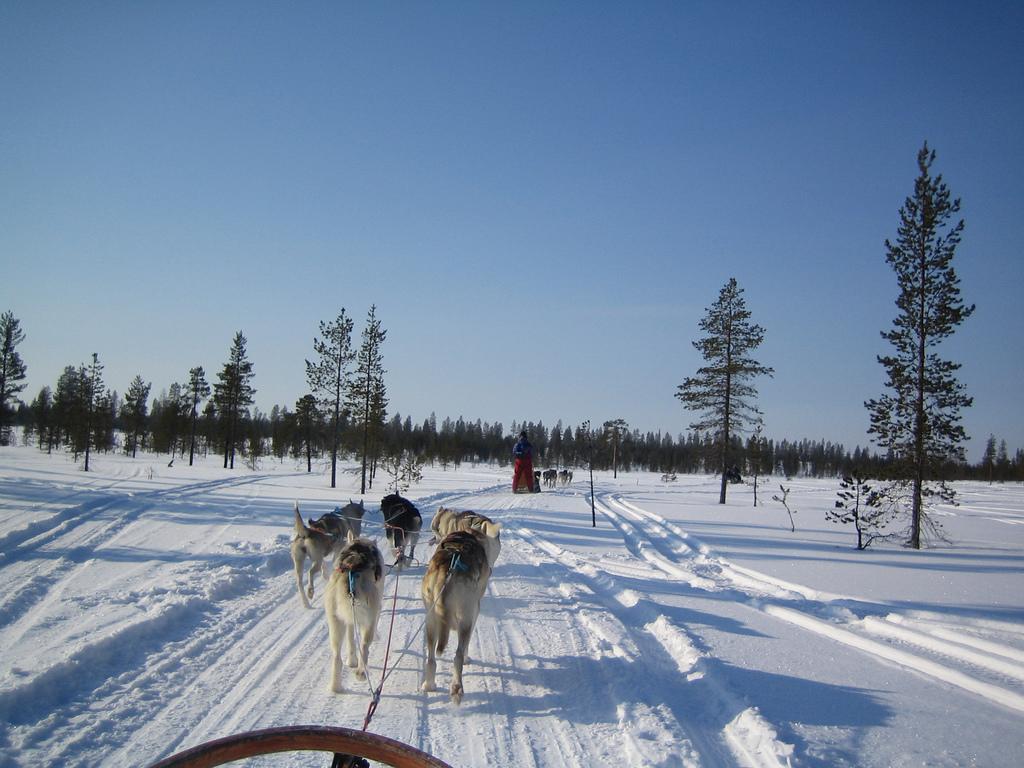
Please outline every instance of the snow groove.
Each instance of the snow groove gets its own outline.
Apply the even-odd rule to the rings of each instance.
[[[1017,663],[1022,653],[995,641],[973,638],[967,633],[928,625],[926,616],[903,617],[883,604],[820,591],[802,585],[789,583],[715,557],[707,548],[695,541],[673,524],[616,496],[607,496],[598,505],[598,509],[619,529],[628,547],[668,575],[681,578],[693,588],[717,592],[735,590],[749,607],[852,647],[870,655],[899,664],[947,684],[953,685],[1013,710],[1024,711],[1024,696],[1017,690],[1024,679],[1024,665]],[[697,578],[686,575],[693,570],[700,574]]]

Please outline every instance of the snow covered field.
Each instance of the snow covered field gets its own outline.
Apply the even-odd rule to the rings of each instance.
[[[597,527],[592,528],[587,474],[579,469],[571,487],[512,496],[508,470],[464,465],[458,470],[427,469],[423,482],[408,492],[428,520],[439,504],[478,510],[504,523],[503,545],[470,649],[463,705],[453,706],[444,692],[418,693],[422,648],[421,564],[400,575],[389,676],[370,730],[421,748],[456,766],[994,766],[1024,765],[1024,490],[1018,485],[960,484],[961,507],[941,510],[952,545],[915,553],[889,544],[858,553],[853,529],[824,522],[838,490],[836,481],[792,480],[789,501],[797,511],[795,534],[781,505],[769,499],[779,480],[763,484],[757,509],[746,486],[731,486],[728,506],[717,505],[717,479],[693,475],[668,484],[652,473],[595,474]],[[66,456],[0,447],[0,765],[142,766],[203,741],[255,728],[300,724],[362,727],[370,688],[346,673],[347,694],[329,694],[327,633],[322,611],[301,608],[291,569],[292,501],[310,518],[357,497],[355,475],[344,474],[334,491],[322,471],[307,474],[292,462],[225,471],[213,455],[194,468],[162,457],[94,456],[87,475]],[[258,764],[329,766],[323,753],[289,753]],[[390,614],[385,612],[371,656],[371,682],[379,681]],[[378,508],[384,481],[368,496],[366,532],[383,539]],[[447,688],[452,647],[439,662],[438,685]],[[386,586],[388,610],[396,583],[391,575]],[[421,543],[416,556],[424,561],[431,548]]]

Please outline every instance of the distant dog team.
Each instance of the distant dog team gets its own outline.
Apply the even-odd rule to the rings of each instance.
[[[381,611],[386,563],[376,543],[360,536],[364,514],[363,503],[352,503],[304,523],[297,502],[294,507],[295,531],[291,551],[300,599],[305,607],[311,607],[315,573],[319,570],[327,583],[323,602],[331,647],[330,691],[345,691],[342,678],[343,664],[355,669],[357,679],[366,679],[368,655]],[[462,676],[468,645],[479,614],[481,600],[501,549],[500,534],[502,525],[477,512],[454,510],[441,506],[431,520],[432,544],[438,545],[423,574],[421,594],[425,611],[425,638],[427,649],[420,688],[423,692],[436,690],[437,655],[443,653],[453,629],[458,635],[449,694],[453,703],[460,704],[464,693]],[[414,561],[414,552],[422,526],[422,516],[413,503],[395,493],[383,498],[380,507],[385,534],[395,558],[394,568],[401,569]],[[311,562],[307,587],[302,580],[306,558]]]

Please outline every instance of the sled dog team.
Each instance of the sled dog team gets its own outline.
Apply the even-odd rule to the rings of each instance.
[[[314,594],[314,576],[319,571],[326,582],[324,604],[331,649],[330,690],[342,693],[342,651],[344,646],[345,665],[354,668],[357,679],[365,679],[369,648],[373,640],[383,600],[385,561],[376,543],[360,536],[364,511],[363,502],[353,503],[305,523],[295,503],[295,534],[291,550],[299,596],[307,609]],[[427,648],[420,691],[435,691],[436,655],[444,653],[451,631],[457,631],[458,642],[453,661],[453,676],[449,691],[452,702],[460,703],[463,695],[462,672],[469,643],[489,577],[499,553],[501,524],[479,513],[439,508],[430,525],[437,547],[426,568],[420,590],[425,610],[425,640]],[[422,525],[422,516],[413,504],[395,493],[383,498],[381,508],[387,538],[399,569],[412,559]],[[303,583],[306,558],[310,561],[307,586]]]

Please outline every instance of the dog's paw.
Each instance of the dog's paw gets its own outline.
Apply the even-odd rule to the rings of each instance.
[[[307,595],[310,600],[314,597],[314,591],[313,587],[309,587],[307,590]]]
[[[328,690],[334,693],[344,693],[345,689],[343,685],[340,681],[336,681],[328,686]]]
[[[453,683],[450,689],[450,696],[453,703],[457,705],[461,704],[464,692],[462,685]]]
[[[357,668],[354,672],[354,674],[357,679],[364,680],[368,677],[365,669],[361,669]]]
[[[436,690],[436,686],[433,680],[426,680],[422,682],[420,688],[421,692],[427,693],[432,692]]]

